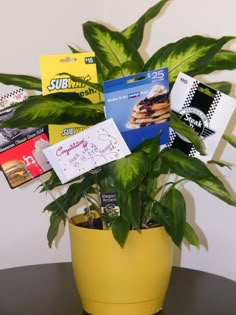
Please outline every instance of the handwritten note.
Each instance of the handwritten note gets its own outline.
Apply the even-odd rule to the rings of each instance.
[[[62,183],[64,183],[85,173],[97,167],[118,159],[122,158],[131,153],[112,118],[107,120],[91,127],[79,133],[53,145],[43,151],[54,170]]]

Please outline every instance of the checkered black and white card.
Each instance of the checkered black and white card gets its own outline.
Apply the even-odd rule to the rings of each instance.
[[[168,142],[167,147],[178,148],[190,156],[198,157],[205,162],[211,159],[223,134],[225,129],[229,122],[235,109],[236,103],[236,99],[233,98],[204,84],[197,80],[183,73],[179,73],[171,92],[170,98],[172,111],[176,113],[180,120],[193,128],[199,135],[203,141],[206,149],[207,155],[203,156],[198,153],[192,144],[185,138],[177,133],[173,130],[170,130],[169,142]]]

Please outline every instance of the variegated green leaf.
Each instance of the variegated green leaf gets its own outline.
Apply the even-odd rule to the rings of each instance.
[[[181,39],[177,42],[168,44],[157,51],[147,62],[144,67],[143,71],[149,70],[156,69],[164,67],[168,67],[169,71],[169,80],[171,85],[172,85],[180,71],[192,76],[198,74],[199,70],[207,66],[222,47],[225,44],[235,37],[229,36],[225,36],[217,40],[217,39],[210,38],[197,35],[191,37],[186,37]]]
[[[41,91],[42,89],[42,84],[41,80],[35,77],[31,76],[22,75],[12,74],[8,74],[0,73],[0,82],[7,85],[13,85],[15,86],[24,88],[24,89]]]
[[[198,73],[201,74],[208,74],[218,70],[234,70],[236,67],[236,52],[232,51],[224,50],[220,50],[214,57],[208,65],[202,69],[200,69]]]
[[[30,126],[33,127],[38,127],[50,124],[61,124],[72,123],[72,122],[85,125],[93,125],[104,120],[103,103],[99,104],[92,104],[86,99],[82,98],[76,93],[56,93],[44,96],[40,95],[31,97],[22,102],[17,104],[15,114],[8,120],[0,124],[1,127],[12,127],[25,128]]]
[[[140,184],[147,172],[149,164],[148,157],[145,153],[141,152],[136,152],[129,155],[124,158],[117,160],[111,163],[107,164],[107,170],[110,175],[114,180],[115,187],[121,191],[126,195],[132,190],[136,188]]]
[[[163,7],[169,0],[162,0],[150,8],[134,23],[121,32],[126,38],[132,42],[136,49],[138,49],[142,43],[144,30],[146,23],[147,23],[152,19],[158,15]]]
[[[163,168],[163,172],[167,172],[169,169],[171,173],[174,173],[186,179],[194,182],[207,191],[222,200],[231,205],[236,206],[236,201],[230,193],[226,188],[221,180],[210,171],[204,163],[200,160],[196,158],[188,156],[178,149],[167,148],[160,152],[160,156],[162,160]]]
[[[91,47],[94,52],[101,62],[109,69],[115,67],[120,67],[122,70],[122,65],[126,62],[135,60],[136,66],[134,70],[134,73],[140,72],[144,64],[142,59],[140,55],[131,42],[130,42],[119,32],[112,31],[103,25],[89,21],[83,24],[84,35]]]
[[[150,160],[150,161],[154,161],[157,157],[160,151],[160,146],[159,141],[161,132],[159,132],[156,137],[150,139],[146,139],[146,140],[142,142],[136,147],[135,152],[145,152]]]
[[[123,76],[128,76],[134,73],[135,73],[136,65],[134,61],[128,61],[124,63],[123,62],[122,67],[118,67],[118,66],[111,68],[107,75],[106,80],[109,80],[122,77]]]
[[[98,81],[101,85],[106,80],[107,76],[107,75],[109,71],[106,67],[100,60],[96,55],[96,59],[97,73]]]
[[[57,74],[62,76],[65,75],[70,77],[72,81],[81,83],[82,85],[83,83],[83,87],[86,86],[91,87],[91,88],[103,93],[103,88],[102,84],[98,83],[91,82],[87,80],[85,80],[80,77],[78,77],[69,73],[65,72],[61,72],[63,73],[59,73]],[[94,93],[94,91],[91,91],[91,93]]]
[[[203,142],[195,130],[185,123],[179,119],[175,113],[173,111],[171,114],[170,125],[170,127],[176,132],[180,134],[186,138],[193,143],[196,150],[202,155],[206,155],[204,144]]]

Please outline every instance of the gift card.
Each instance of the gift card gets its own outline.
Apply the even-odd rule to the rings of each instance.
[[[0,162],[1,168],[11,188],[15,188],[28,181],[38,176],[52,168],[41,150],[50,145],[49,144],[47,127],[39,128],[30,128],[0,128]],[[15,114],[15,108],[11,106],[18,102],[24,101],[28,96],[27,91],[21,89],[14,90],[0,97],[0,107],[3,111],[0,112],[0,123],[6,121]]]
[[[172,111],[177,114],[181,121],[192,127],[196,131],[203,141],[206,149],[207,155],[203,156],[198,153],[192,144],[184,137],[172,130],[170,133],[170,140],[166,147],[178,148],[190,156],[196,157],[206,162],[211,159],[214,153],[226,127],[235,109],[236,101],[235,99],[202,83],[199,81],[183,73],[179,73],[171,92],[170,98]]]
[[[88,82],[97,83],[97,72],[94,52],[86,52],[82,53],[53,55],[40,56],[40,63],[42,82],[43,95],[61,92],[65,93],[70,92],[77,92],[81,98],[86,97],[92,102],[95,103],[99,101],[99,93],[93,88],[88,86],[84,83],[73,81],[70,75],[78,77],[83,80]],[[50,144],[54,144],[79,132],[87,128],[89,126],[73,123],[58,125],[53,124],[48,125],[49,131]]]
[[[130,152],[119,131],[113,120],[110,119],[95,125],[77,134],[55,144],[44,150],[43,151],[54,170],[62,183],[64,183],[100,166],[121,158],[131,153]]]
[[[161,144],[167,143],[169,138],[169,123],[170,113],[169,92],[168,69],[166,68],[140,73],[129,76],[107,81],[104,82],[105,104],[105,110],[106,118],[113,118],[124,139],[131,150],[133,149],[144,140],[155,137],[161,130],[160,143]]]
[[[44,154],[42,150],[49,146],[49,141],[46,133],[45,132],[44,128],[35,130],[35,136],[26,141],[24,141],[20,144],[9,149],[0,154],[0,162],[2,170],[11,188],[14,188],[19,186],[26,182],[27,182],[51,169],[51,167]]]

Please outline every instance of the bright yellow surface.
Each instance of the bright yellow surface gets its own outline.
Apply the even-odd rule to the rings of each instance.
[[[162,227],[143,230],[141,234],[136,231],[130,231],[129,235],[124,248],[120,247],[113,238],[111,231],[106,231],[82,228],[70,224],[70,229],[72,260],[74,273],[78,289],[84,308],[88,313],[98,315],[150,315],[159,311],[162,307],[169,281],[172,266],[173,248],[172,241]]]
[[[40,67],[41,71],[43,95],[46,95],[61,92],[65,93],[72,92],[76,92],[79,96],[88,98],[91,102],[96,103],[99,101],[99,93],[94,89],[81,82],[73,81],[70,75],[72,75],[88,82],[97,83],[97,72],[94,52],[84,52],[82,53],[51,55],[45,55],[40,57]],[[50,143],[54,144],[69,137],[85,129],[87,126],[79,125],[75,123],[68,123],[70,124],[58,125],[49,125],[49,135]]]

